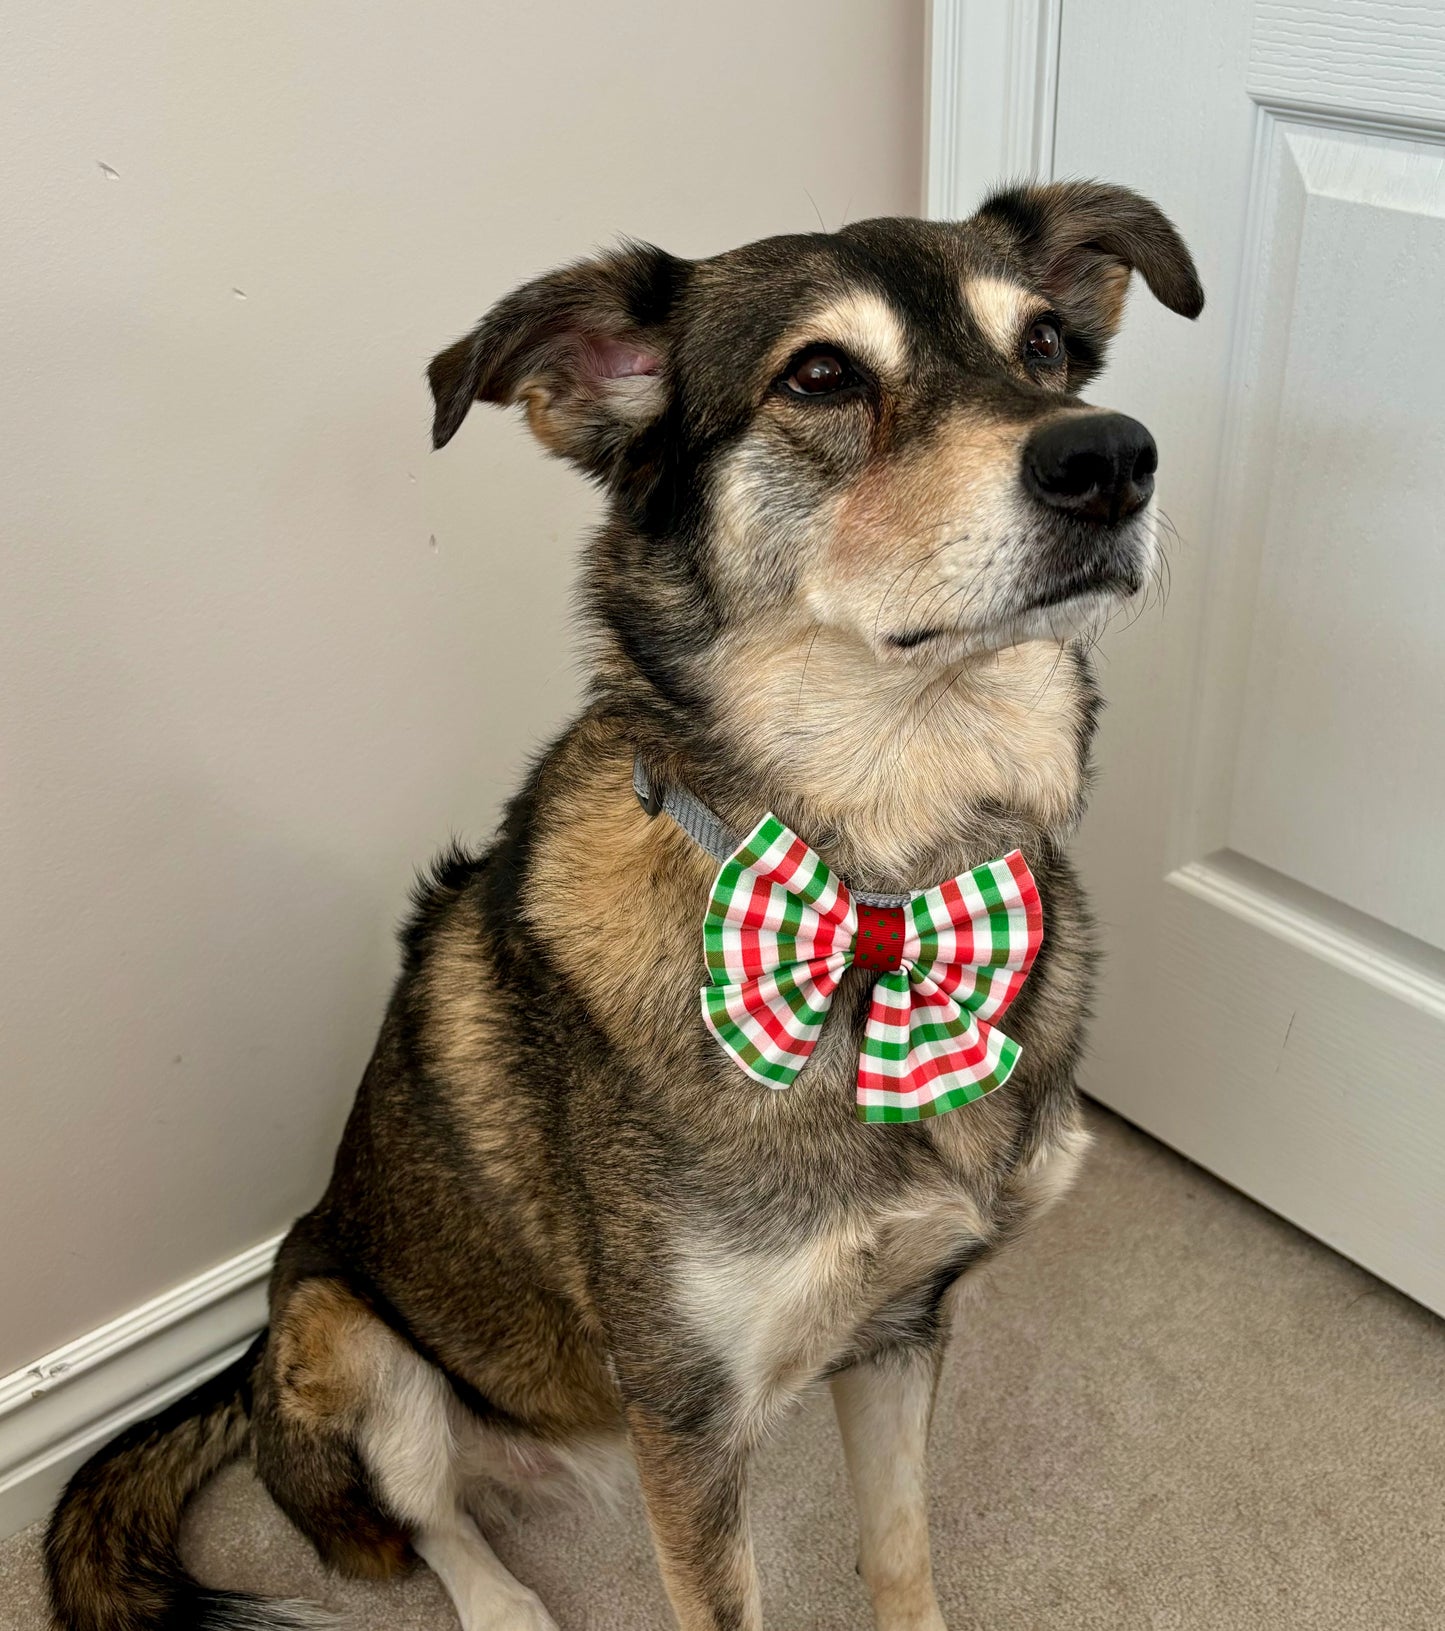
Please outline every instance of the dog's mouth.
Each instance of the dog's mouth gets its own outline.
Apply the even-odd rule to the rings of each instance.
[[[954,631],[945,627],[917,629],[887,636],[886,643],[891,649],[902,651],[912,650],[939,639]]]
[[[885,640],[886,647],[897,652],[913,652],[942,642],[990,645],[990,634],[1029,623],[1035,614],[1066,607],[1082,609],[1100,601],[1131,598],[1141,590],[1143,581],[1137,568],[1097,565],[1051,578],[1049,582],[1016,603],[986,629],[966,630],[954,625],[927,626],[890,633]]]
[[[1054,581],[1018,606],[1014,615],[1057,607],[1069,602],[1103,596],[1127,599],[1138,593],[1142,586],[1142,578],[1135,568],[1100,567],[1070,574]]]

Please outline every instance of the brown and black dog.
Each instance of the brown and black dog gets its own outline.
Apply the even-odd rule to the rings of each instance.
[[[609,509],[587,557],[584,604],[595,651],[589,705],[541,760],[485,854],[447,854],[417,893],[401,974],[323,1199],[291,1229],[273,1273],[268,1329],[240,1362],[161,1415],[124,1433],[75,1475],[51,1523],[46,1550],[57,1620],[68,1631],[305,1624],[305,1610],[203,1589],[177,1560],[183,1503],[224,1461],[247,1454],[280,1507],[338,1570],[381,1575],[421,1556],[446,1583],[467,1631],[537,1631],[553,1622],[488,1548],[473,1515],[486,1488],[605,1478],[635,1464],[669,1596],[687,1631],[743,1631],[761,1623],[745,1496],[749,1453],[768,1421],[817,1378],[830,1378],[861,1523],[861,1568],[881,1631],[939,1631],[926,1525],[925,1440],[955,1284],[1069,1183],[1084,1147],[1074,1081],[1094,962],[1088,916],[1064,849],[1083,806],[1096,701],[1086,652],[1103,622],[1157,572],[1152,439],[1139,423],[1079,401],[1120,321],[1131,270],[1172,310],[1194,317],[1203,299],[1189,252],[1158,208],[1121,187],[1070,184],[1005,190],[963,224],[890,219],[762,242],[695,263],[638,244],[546,276],[515,292],[431,365],[437,446],[451,439],[475,400],[524,405],[537,438],[604,487]],[[1046,925],[1042,951],[1007,1020],[1023,1059],[1004,1089],[950,1114],[906,1125],[860,1125],[853,1095],[868,976],[849,969],[812,1061],[787,1091],[768,1092],[735,1068],[701,1022],[702,916],[717,866],[670,818],[650,818],[632,790],[635,755],[656,784],[690,789],[740,835],[771,809],[858,889],[909,892],[1020,847],[1038,879]]]

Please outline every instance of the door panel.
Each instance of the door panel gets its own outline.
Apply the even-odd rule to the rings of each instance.
[[[1101,786],[1080,847],[1110,952],[1087,1087],[1098,1097],[1430,1305],[1445,1311],[1445,531],[1436,489],[1445,467],[1445,332],[1436,317],[1445,275],[1445,8],[1204,0],[1116,4],[1064,0],[1054,172],[1122,178],[1160,200],[1198,252],[1211,304],[1193,334],[1137,296],[1112,372],[1092,394],[1150,422],[1161,444],[1160,503],[1177,530],[1170,602],[1107,637]]]
[[[1445,632],[1445,574],[1439,552],[1439,485],[1445,461],[1440,403],[1445,392],[1445,328],[1434,319],[1445,273],[1445,153],[1426,144],[1269,119],[1260,245],[1249,340],[1237,387],[1245,419],[1240,447],[1264,501],[1240,520],[1263,547],[1258,591],[1249,613],[1252,634],[1227,836],[1230,847],[1408,933],[1445,945],[1445,846],[1439,838],[1445,779],[1441,716],[1424,702],[1439,683],[1438,647]]]

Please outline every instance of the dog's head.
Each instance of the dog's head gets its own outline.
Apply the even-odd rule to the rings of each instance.
[[[1204,302],[1190,254],[1156,206],[1123,188],[1073,183],[1002,191],[963,224],[880,218],[828,233],[773,238],[697,263],[640,244],[555,272],[517,290],[431,365],[437,447],[454,436],[474,400],[523,404],[537,438],[607,488],[614,506],[591,573],[593,606],[636,664],[668,695],[697,694],[696,654],[727,628],[823,629],[857,645],[860,662],[943,664],[1035,638],[1065,639],[1144,586],[1157,550],[1150,513],[1156,449],[1144,425],[1079,400],[1119,323],[1133,270],[1168,308],[1193,318]]]

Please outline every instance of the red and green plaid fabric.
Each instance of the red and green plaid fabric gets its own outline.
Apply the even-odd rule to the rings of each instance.
[[[902,909],[903,942],[900,967],[880,974],[875,983],[859,1061],[857,1115],[863,1122],[911,1122],[972,1102],[1005,1083],[1017,1062],[1021,1048],[993,1024],[1018,993],[1041,944],[1043,927],[1038,887],[1018,850],[915,896]],[[701,991],[704,1021],[739,1066],[756,1080],[774,1088],[788,1087],[811,1055],[844,969],[855,960],[860,912],[848,889],[804,842],[769,813],[721,868],[704,918],[704,950],[709,982]]]

